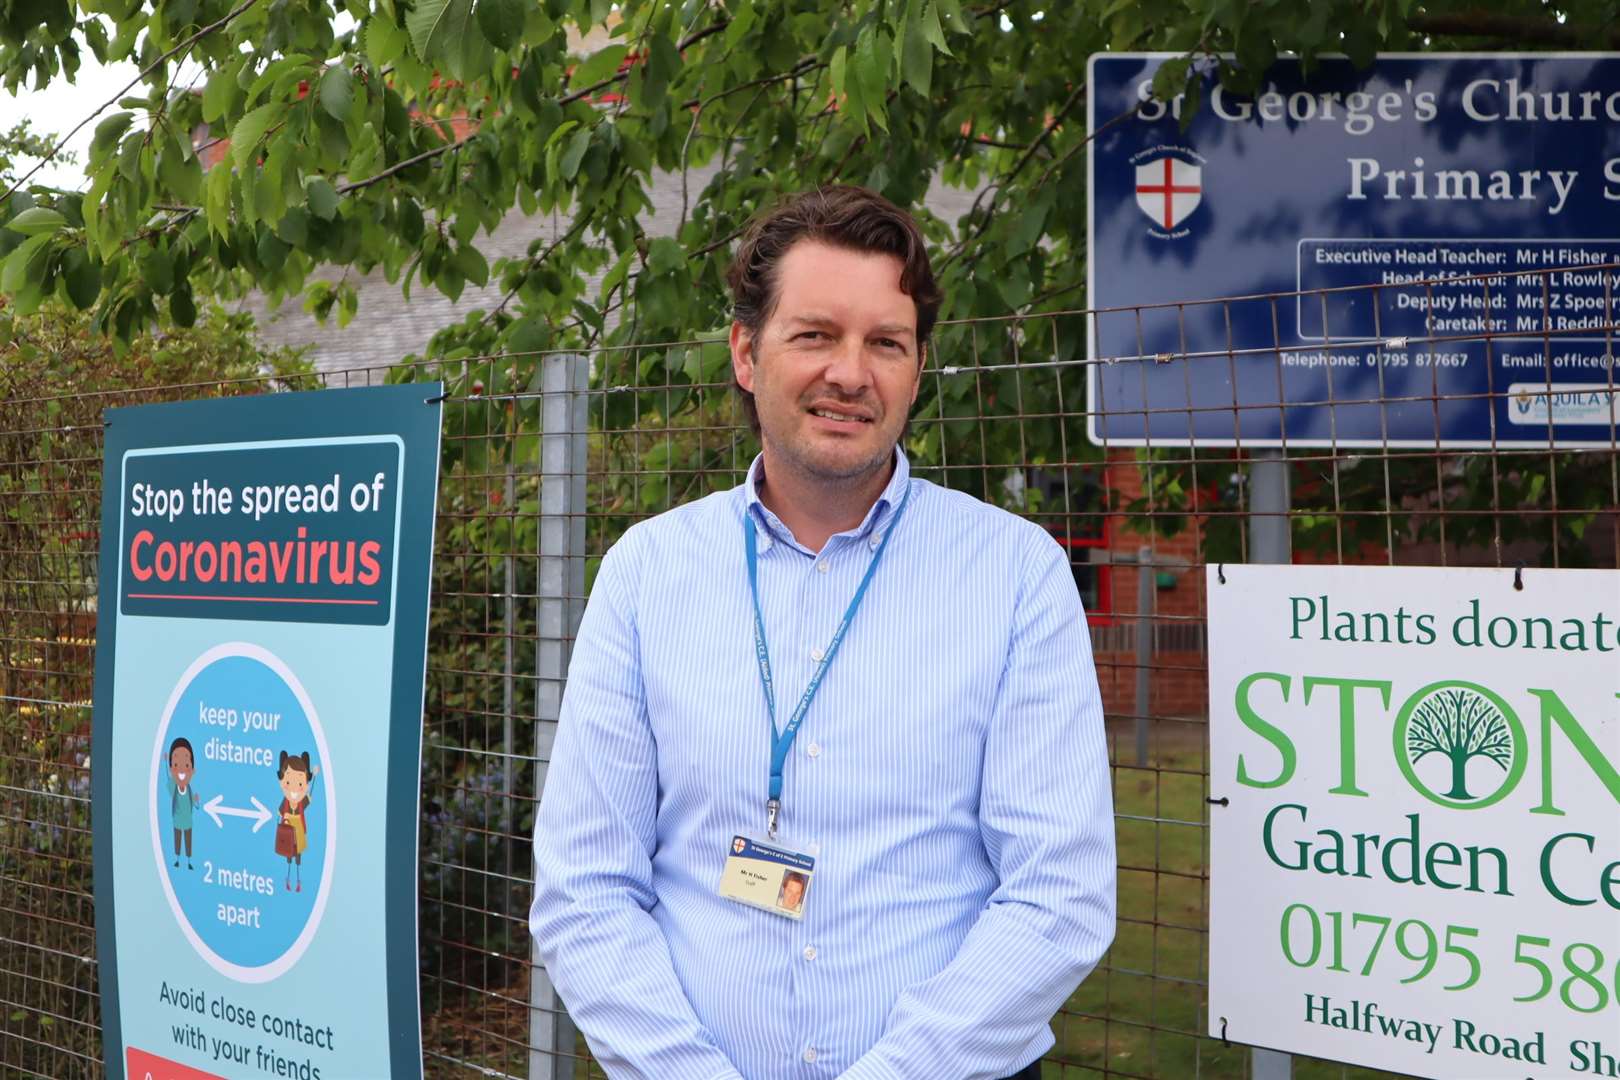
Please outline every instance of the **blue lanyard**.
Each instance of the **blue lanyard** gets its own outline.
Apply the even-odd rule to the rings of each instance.
[[[879,562],[906,508],[910,492],[909,482],[906,491],[897,507],[854,595],[785,728],[777,730],[774,686],[759,598],[756,524],[751,511],[745,511],[745,541],[747,568],[753,603],[756,655],[773,737],[767,806],[768,835],[775,837],[780,808],[785,762],[800,726],[829,666],[832,662],[863,599]]]

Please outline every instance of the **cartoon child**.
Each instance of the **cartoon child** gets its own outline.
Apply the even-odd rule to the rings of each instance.
[[[295,755],[282,751],[279,758],[278,779],[284,797],[279,807],[280,821],[276,830],[275,849],[277,854],[286,858],[288,863],[288,875],[284,886],[290,891],[301,891],[301,858],[308,845],[306,814],[309,803],[309,789],[313,778],[319,774],[319,767],[311,765],[309,751]],[[292,881],[294,863],[298,865],[296,889]]]
[[[194,786],[194,752],[187,738],[177,737],[172,741],[168,754],[168,768],[169,778],[167,786],[171,804],[175,857],[174,866],[178,868],[183,839],[187,868],[191,870],[193,817],[193,808],[201,802]]]

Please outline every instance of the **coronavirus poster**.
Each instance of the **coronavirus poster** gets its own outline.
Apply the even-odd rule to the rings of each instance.
[[[1424,1077],[1499,1080],[1620,1075],[1620,668],[1620,574],[1614,571],[1397,567],[1226,566],[1209,572],[1211,776],[1209,1025],[1211,1033],[1235,1041]]]
[[[418,384],[110,409],[106,423],[93,754],[95,881],[105,1057],[109,1076],[177,1080],[211,1077],[294,1077],[303,1080],[422,1075],[417,960],[416,852],[427,615],[441,412],[439,386]]]

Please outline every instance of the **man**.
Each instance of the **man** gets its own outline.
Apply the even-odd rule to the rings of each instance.
[[[781,909],[790,912],[798,912],[803,902],[808,879],[802,873],[795,871],[787,871],[784,876],[777,903]]]
[[[913,478],[898,444],[917,394],[939,297],[916,224],[894,205],[863,189],[840,187],[802,194],[754,220],[732,266],[734,375],[764,446],[742,485],[634,526],[604,558],[575,646],[556,744],[535,829],[537,885],[530,921],[540,955],[571,1014],[611,1076],[669,1080],[809,1078],[969,1080],[1038,1075],[1038,1059],[1053,1043],[1048,1021],[1108,947],[1114,931],[1114,834],[1101,709],[1083,616],[1065,555],[1043,529],[961,494]],[[796,919],[773,908],[782,865],[816,876]]]

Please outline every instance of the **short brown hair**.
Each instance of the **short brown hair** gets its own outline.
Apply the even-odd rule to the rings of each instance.
[[[891,255],[901,260],[900,289],[912,298],[916,308],[919,358],[937,318],[942,296],[932,273],[924,238],[912,216],[870,188],[849,185],[831,185],[791,195],[773,207],[757,214],[746,228],[726,277],[733,296],[733,318],[755,337],[772,314],[779,299],[777,269],[781,259],[796,242],[808,239],[855,251]],[[758,416],[753,394],[737,385],[752,430],[759,432]]]

